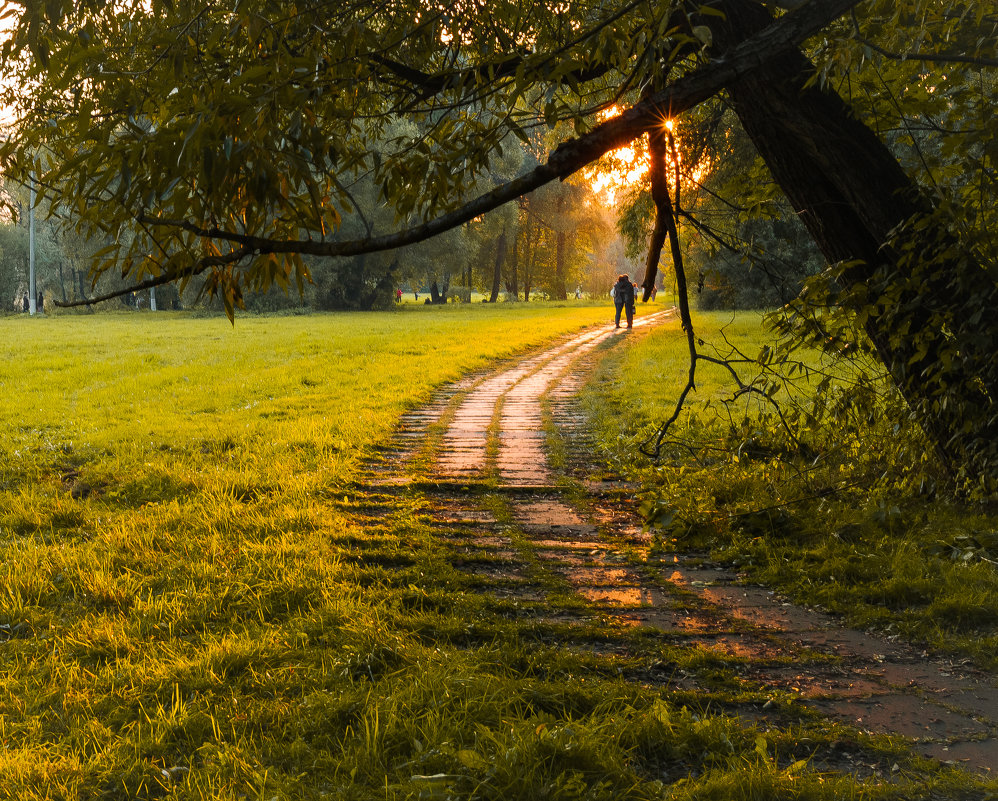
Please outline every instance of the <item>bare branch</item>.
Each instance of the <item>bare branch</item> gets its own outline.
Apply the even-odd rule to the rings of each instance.
[[[772,406],[780,420],[789,438],[794,444],[799,446],[799,440],[792,430],[779,404],[763,390],[751,384],[745,384],[732,366],[732,361],[728,359],[717,359],[700,353],[699,358],[707,362],[715,364],[724,368],[731,374],[738,387],[738,391],[734,396],[734,400],[745,394],[757,394],[761,396]],[[739,360],[743,362],[752,360]]]
[[[648,449],[649,438],[639,447],[640,451],[651,458],[659,458],[662,441],[672,424],[678,419],[687,397],[696,387],[696,368],[699,357],[690,311],[684,264],[680,244],[676,217],[666,178],[666,133],[661,127],[650,136],[650,148],[652,153],[651,166],[658,178],[653,175],[653,196],[656,206],[656,216],[655,233],[663,232],[668,235],[674,268],[681,323],[686,334],[689,353],[689,362],[687,382],[669,419],[660,425],[653,445]],[[657,253],[649,253],[648,266],[651,277],[651,285],[647,273],[645,281],[645,300],[649,295],[654,279],[653,269],[658,260],[663,242],[653,236],[653,246],[657,244]],[[674,140],[670,132],[668,137],[673,159],[677,159]],[[678,196],[678,180],[676,190]]]
[[[184,278],[189,278],[200,274],[211,267],[235,263],[254,253],[251,249],[241,248],[219,256],[205,257],[190,268],[168,270],[159,275],[138,283],[91,298],[71,301],[54,301],[56,306],[64,308],[88,306],[147,289],[165,285]]]

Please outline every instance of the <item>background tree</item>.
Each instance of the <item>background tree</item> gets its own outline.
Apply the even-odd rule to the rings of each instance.
[[[721,102],[709,102],[698,107],[675,125],[681,189],[677,214],[682,230],[682,245],[686,266],[696,286],[694,300],[700,309],[763,309],[785,305],[798,295],[806,278],[823,270],[825,262],[732,114]],[[624,193],[620,210],[619,228],[627,243],[627,253],[635,258],[646,250],[655,218],[655,207],[646,184],[637,184]],[[675,192],[675,165],[669,164],[670,184]]]

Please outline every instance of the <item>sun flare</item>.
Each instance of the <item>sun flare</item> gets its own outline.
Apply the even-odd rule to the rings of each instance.
[[[648,181],[649,162],[648,140],[646,135],[631,143],[606,154],[584,173],[594,192],[607,206],[614,206],[625,191]],[[681,149],[677,146],[675,153],[675,161],[669,156],[668,179],[671,186],[674,182],[675,169],[678,164],[684,191],[688,183],[694,185],[700,182],[710,170],[710,164],[702,161],[689,167],[683,164]],[[673,141],[676,124],[673,118],[662,119],[662,125]],[[615,107],[601,114],[600,121],[611,119],[619,114],[619,110]]]
[[[623,191],[646,181],[649,167],[648,162],[647,136],[643,136],[634,142],[604,155],[593,167],[586,171],[585,175],[595,193],[603,199],[608,205],[613,206]],[[600,115],[600,122],[619,116],[621,110],[614,106]],[[665,119],[662,124],[671,133],[674,128],[674,119]]]

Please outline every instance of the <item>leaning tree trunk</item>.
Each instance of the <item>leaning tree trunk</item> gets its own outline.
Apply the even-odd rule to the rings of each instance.
[[[829,263],[842,263],[842,291],[839,302],[852,307],[864,321],[865,330],[893,378],[950,471],[977,480],[998,476],[995,448],[998,438],[998,419],[992,402],[998,397],[998,371],[993,354],[998,351],[998,328],[992,311],[998,299],[995,282],[959,242],[878,137],[851,113],[844,101],[828,87],[808,83],[815,67],[796,49],[768,63],[727,87],[733,106],[745,130]],[[725,49],[771,23],[770,13],[753,0],[725,0],[721,3],[728,26],[713,24],[715,45]],[[899,243],[896,232],[904,224],[908,241]]]

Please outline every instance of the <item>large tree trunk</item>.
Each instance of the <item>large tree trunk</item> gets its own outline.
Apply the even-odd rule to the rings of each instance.
[[[998,331],[991,311],[998,300],[995,283],[933,214],[933,208],[879,138],[853,115],[839,96],[817,82],[806,85],[815,72],[812,63],[794,49],[727,87],[735,110],[765,162],[830,264],[843,262],[841,303],[855,307],[878,353],[951,472],[963,469],[972,477],[998,474],[998,467],[988,456],[998,438],[998,416],[993,413],[993,399],[998,398],[994,354],[998,348]],[[715,44],[724,50],[772,22],[768,11],[751,0],[723,0],[727,25],[712,24]],[[892,243],[895,228],[916,220],[909,249]]]

